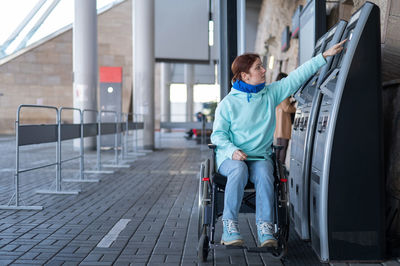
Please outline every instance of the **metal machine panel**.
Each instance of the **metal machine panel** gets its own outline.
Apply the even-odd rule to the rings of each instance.
[[[303,196],[300,188],[301,184],[300,179],[301,176],[302,162],[301,158],[303,153],[305,136],[305,130],[308,123],[309,111],[312,103],[312,99],[303,93],[308,83],[315,78],[315,74],[306,82],[299,89],[294,96],[298,103],[293,126],[291,142],[290,165],[290,174],[289,176],[290,184],[289,188],[291,212],[293,221],[295,225],[295,229],[301,237],[302,230],[298,227],[302,224],[300,215],[302,206],[300,200]],[[313,57],[325,49],[325,39],[328,34],[324,34],[317,42],[313,55]]]
[[[300,97],[308,100],[312,99],[311,105],[307,105],[303,108],[304,119],[299,131],[299,135],[297,139],[297,149],[294,158],[297,162],[296,165],[300,165],[300,171],[292,173],[295,180],[295,184],[298,188],[298,194],[297,191],[295,200],[297,205],[297,211],[293,212],[299,217],[299,222],[295,222],[295,229],[303,240],[307,240],[310,239],[309,227],[309,202],[310,170],[312,149],[319,110],[322,98],[322,93],[318,90],[319,86],[325,78],[330,68],[336,66],[333,64],[334,58],[330,56],[327,60],[327,64],[320,69],[301,90]],[[346,27],[347,23],[346,21],[341,21],[332,27],[324,37],[322,51],[336,43],[339,42]]]
[[[374,4],[367,2],[353,15],[347,26],[342,38],[348,38],[344,49],[337,62],[337,68],[331,70],[320,88],[323,95],[314,142],[310,190],[310,222],[312,247],[322,261],[339,260],[383,260],[385,252],[384,213],[383,203],[384,189],[382,132],[380,47],[380,23],[379,8]],[[368,146],[368,152],[364,151]]]

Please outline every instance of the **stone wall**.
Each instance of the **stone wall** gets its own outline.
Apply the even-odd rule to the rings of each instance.
[[[259,17],[259,23],[256,42],[256,52],[262,55],[267,55],[269,59],[274,55],[274,65],[273,69],[267,69],[267,82],[271,82],[279,71],[289,72],[297,67],[298,47],[298,38],[290,41],[291,48],[285,53],[280,52],[281,34],[285,26],[291,26],[291,17],[295,9],[299,4],[304,5],[306,1],[298,0],[264,0],[262,6]],[[396,0],[373,0],[371,1],[379,6],[381,13],[381,36],[382,58],[382,75],[383,81],[387,81],[400,78],[400,30],[400,1]],[[339,19],[343,19],[348,20],[354,12],[364,4],[367,0],[342,0],[338,3],[332,2],[327,2],[327,25],[328,29],[338,22]]]
[[[285,27],[287,26],[291,27],[291,18],[298,5],[304,5],[306,1],[304,0],[264,0],[259,15],[259,24],[257,33],[255,49],[256,53],[267,56],[270,61],[272,55],[274,58],[274,65],[272,70],[267,67],[267,82],[272,82],[280,71],[288,73],[295,69],[297,66],[298,39],[294,39],[290,41],[290,46],[289,50],[285,52],[281,52],[281,35]]]
[[[398,30],[400,26],[400,1],[396,0],[368,0],[379,6],[380,10],[381,34],[382,64],[382,78],[384,82],[400,78],[400,31]],[[341,10],[347,9],[346,14],[337,12],[333,12],[331,19],[333,21],[341,18],[348,20],[352,14],[364,4],[366,0],[347,0],[340,4],[333,4],[336,10],[340,9]]]
[[[17,57],[1,60],[0,67],[0,93],[4,94],[0,98],[0,134],[14,134],[14,124],[17,108],[21,104],[34,104],[49,105],[58,107],[63,106],[72,107],[73,103],[72,94],[73,77],[72,72],[72,28],[55,37],[39,44],[35,44]],[[98,16],[98,60],[99,66],[123,66],[123,111],[128,111],[131,96],[132,72],[132,38],[131,1],[126,1]],[[23,117],[30,123],[54,122],[54,115],[47,112],[24,112]]]

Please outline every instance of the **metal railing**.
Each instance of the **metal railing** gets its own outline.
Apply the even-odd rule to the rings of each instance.
[[[60,121],[59,126],[60,142],[59,140],[60,160],[60,167],[59,171],[60,171],[59,175],[61,176],[62,163],[73,160],[79,159],[80,171],[78,179],[63,179],[63,182],[73,182],[88,183],[99,182],[99,179],[89,179],[85,178],[84,165],[84,136],[85,138],[84,129],[84,114],[85,110],[81,111],[80,109],[67,107],[61,107],[59,110],[59,115]],[[80,155],[78,156],[63,160],[62,159],[62,154],[61,150],[62,147],[61,142],[64,140],[73,139],[79,137],[80,141],[79,149],[80,147]],[[62,110],[71,110],[79,113],[80,124],[69,124],[61,123],[62,119]],[[97,114],[97,110],[92,110],[95,111]],[[62,131],[65,127],[64,132]]]
[[[17,110],[15,125],[16,143],[16,156],[14,178],[14,187],[15,191],[9,201],[7,205],[0,206],[0,209],[8,209],[31,210],[42,210],[44,206],[34,206],[20,205],[20,194],[19,175],[22,173],[39,169],[52,166],[56,166],[56,170],[58,173],[58,148],[56,148],[56,152],[57,156],[56,162],[26,169],[20,170],[20,146],[36,144],[41,143],[47,143],[56,141],[58,137],[57,129],[57,125],[59,118],[58,109],[52,106],[36,105],[20,105]],[[33,108],[50,109],[55,110],[56,114],[56,124],[40,125],[20,125],[20,113],[22,108]],[[11,202],[15,197],[15,204],[11,206]],[[43,134],[36,134],[40,132]]]
[[[62,146],[61,145],[62,140],[61,127],[62,127],[61,122],[61,118],[62,110],[65,109],[71,110],[78,111],[80,116],[81,116],[81,110],[75,108],[71,108],[61,107],[61,108],[57,110],[57,164],[55,184],[55,189],[53,190],[40,190],[36,191],[37,193],[48,194],[72,194],[76,195],[81,191],[68,191],[62,190],[61,183],[61,165],[62,167],[61,150]],[[72,127],[66,128],[63,132],[68,132],[71,138],[75,138],[80,137],[80,127],[79,123],[78,134],[73,130],[76,129],[76,125],[72,125]],[[72,158],[64,161],[68,161],[72,160],[80,158],[78,157],[80,156]],[[69,137],[65,137],[66,140]]]
[[[52,166],[56,166],[55,190],[39,190],[38,193],[64,194],[76,194],[80,191],[63,191],[61,183],[66,181],[71,182],[97,182],[100,180],[94,179],[85,179],[85,173],[113,173],[113,171],[106,171],[102,170],[101,157],[101,134],[114,134],[115,164],[111,165],[113,167],[121,167],[119,160],[119,147],[121,147],[121,155],[128,154],[125,150],[127,144],[125,139],[125,145],[122,145],[121,140],[118,144],[118,135],[125,134],[132,130],[138,130],[143,129],[143,122],[129,122],[128,119],[129,114],[125,114],[127,118],[124,122],[118,120],[123,115],[113,111],[104,110],[100,112],[96,110],[89,109],[81,110],[76,108],[64,107],[58,108],[53,106],[37,105],[24,105],[18,106],[15,125],[16,139],[16,161],[14,177],[14,192],[7,205],[0,205],[0,209],[29,210],[42,210],[44,206],[33,206],[21,205],[20,192],[20,174]],[[56,161],[46,164],[20,170],[20,147],[30,145],[48,143],[53,143],[56,142]],[[23,108],[50,109],[56,111],[56,124],[38,124],[20,125],[20,113]],[[84,137],[97,137],[97,156],[96,171],[89,171],[85,170],[84,159]],[[62,160],[61,152],[63,140],[71,140],[80,138],[80,155]],[[68,179],[62,181],[62,164],[76,159],[80,160],[79,178],[74,180]],[[80,120],[79,124],[69,123],[62,123],[62,116],[63,110],[68,110],[79,113]],[[101,123],[101,113],[114,113],[115,118],[114,123]],[[84,118],[87,112],[92,112],[97,114],[97,123],[85,123]],[[135,146],[134,150],[137,150],[137,134],[135,134]]]
[[[99,113],[97,110],[91,109],[84,109],[82,112],[83,133],[83,138],[85,137],[96,136],[96,170],[84,170],[84,173],[93,174],[110,174],[114,173],[114,171],[106,170],[102,170],[101,161],[101,155],[100,151],[101,147],[101,132],[100,135],[101,130],[101,126]],[[96,115],[96,123],[85,123],[85,113],[95,113]],[[83,169],[85,169],[84,164],[83,165]]]
[[[133,118],[135,131],[134,144],[134,150],[133,155],[140,156],[146,155],[148,153],[153,151],[151,150],[139,149],[139,141],[142,141],[143,143],[143,131],[144,129],[143,114],[133,114]],[[140,134],[141,136],[138,135]]]
[[[107,134],[113,134],[114,132],[114,164],[105,164],[104,167],[126,168],[129,168],[129,165],[124,164],[120,164],[119,159],[119,152],[118,137],[121,130],[121,125],[119,121],[119,117],[120,117],[116,111],[102,110],[101,110],[99,114],[100,115],[99,124],[101,125],[99,135],[101,136],[102,133]],[[106,113],[109,113],[114,115],[114,123],[104,122],[105,123],[102,122],[101,115]],[[101,147],[100,145],[100,149],[101,151]]]
[[[134,122],[129,122],[129,116],[133,117],[133,113],[121,113],[121,126],[123,130],[121,131],[122,138],[119,139],[124,143],[121,143],[122,150],[121,153],[121,160],[130,162],[137,158],[133,152],[129,152],[129,144],[128,146],[129,140],[129,132],[133,130],[135,126]],[[135,138],[136,134],[132,136],[132,146],[133,148],[133,143],[135,143]]]

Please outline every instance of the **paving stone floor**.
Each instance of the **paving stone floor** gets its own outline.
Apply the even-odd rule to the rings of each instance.
[[[54,189],[55,168],[51,167],[20,174],[21,197],[24,205],[40,205],[45,208],[41,211],[30,211],[0,210],[0,265],[131,265],[197,265],[197,206],[198,172],[200,163],[208,153],[193,142],[184,140],[182,136],[174,137],[167,134],[162,139],[162,148],[142,156],[137,156],[128,168],[115,168],[113,174],[93,175],[86,175],[85,178],[101,178],[101,183],[62,183],[62,190],[80,190],[79,195],[51,195],[34,193],[38,189]],[[210,254],[206,265],[321,265],[308,244],[300,240],[292,232],[289,244],[289,253],[286,259],[282,261],[273,258],[267,254],[252,253],[242,250],[218,250]],[[13,175],[15,160],[15,146],[13,137],[0,137],[0,157],[0,205],[6,205],[13,193]],[[21,147],[22,169],[53,161],[55,157],[55,144],[47,144],[39,146]],[[255,223],[253,214],[241,214],[239,223],[241,231],[249,246],[255,246]],[[109,247],[98,247],[99,243],[121,219],[129,219],[126,225]],[[78,178],[78,162],[70,162],[64,164],[62,177]],[[63,159],[74,156],[78,153],[72,149],[72,142],[66,141],[63,145]],[[85,169],[94,168],[96,157],[95,152],[86,152]],[[113,159],[113,151],[102,151],[102,161],[107,162]],[[220,239],[222,222],[218,222],[216,238]],[[390,260],[382,265],[400,265],[396,260]]]

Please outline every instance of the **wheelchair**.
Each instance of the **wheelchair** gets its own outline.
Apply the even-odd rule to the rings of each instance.
[[[289,226],[290,222],[289,213],[289,206],[287,176],[287,171],[280,161],[276,159],[276,150],[283,148],[280,146],[273,146],[273,152],[272,157],[274,164],[274,217],[275,231],[274,235],[278,243],[278,247],[257,247],[235,246],[225,246],[215,242],[215,225],[219,217],[222,216],[224,205],[224,191],[227,177],[221,175],[216,171],[215,160],[215,151],[216,145],[208,144],[208,146],[212,151],[212,156],[202,163],[200,169],[198,207],[198,260],[204,263],[207,259],[208,255],[211,250],[220,249],[245,249],[249,252],[266,252],[271,253],[274,258],[281,259],[287,254],[287,245],[289,234]],[[249,181],[246,186],[240,212],[255,212],[255,192],[254,185]]]

